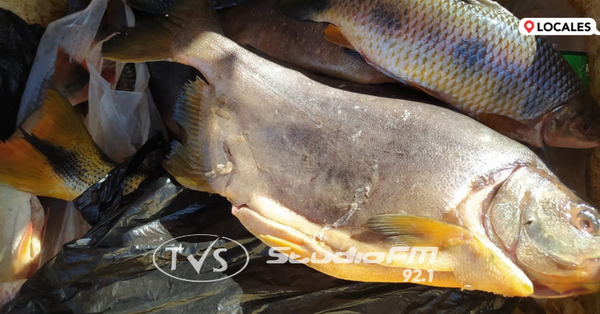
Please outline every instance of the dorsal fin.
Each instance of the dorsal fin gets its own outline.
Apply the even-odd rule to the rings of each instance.
[[[208,86],[202,79],[197,77],[196,80],[185,85],[184,90],[177,102],[174,115],[175,120],[179,126],[181,137],[181,142],[173,142],[171,152],[164,164],[165,169],[178,180],[177,181],[184,186],[191,189],[209,192],[213,192],[205,177],[205,172],[202,168],[202,151],[204,151],[206,143],[204,130],[201,126],[210,115],[207,111],[207,106],[202,106],[204,89]]]

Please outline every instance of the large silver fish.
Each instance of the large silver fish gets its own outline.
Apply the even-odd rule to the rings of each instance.
[[[206,77],[208,84],[200,80],[188,86],[174,115],[182,127],[182,143],[176,143],[166,166],[179,182],[190,188],[218,193],[232,201],[234,213],[251,232],[270,246],[289,248],[283,254],[323,258],[330,254],[344,252],[351,255],[351,263],[319,263],[309,259],[308,265],[332,276],[352,280],[390,282],[405,282],[404,272],[414,269],[431,272],[431,280],[419,281],[430,285],[489,291],[509,296],[557,297],[596,291],[600,288],[600,259],[599,212],[567,189],[528,148],[458,113],[421,103],[368,96],[334,89],[315,82],[298,73],[262,59],[240,47],[223,36],[213,10],[207,1],[182,1],[169,16],[116,37],[104,45],[104,56],[127,62],[170,59],[196,67]],[[410,261],[408,252],[396,252],[393,257],[389,250],[399,246],[437,247],[436,260]],[[382,253],[386,259],[374,263],[365,256]]]

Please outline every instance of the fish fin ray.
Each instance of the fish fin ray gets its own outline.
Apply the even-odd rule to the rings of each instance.
[[[40,117],[28,133],[21,128],[22,137],[14,137],[5,142],[0,144],[0,184],[6,185],[18,190],[27,192],[36,195],[47,196],[65,200],[72,200],[81,193],[81,186],[75,186],[67,182],[72,179],[81,180],[92,184],[93,178],[98,170],[108,172],[113,166],[111,162],[95,144],[81,118],[68,101],[57,91],[49,89],[41,106]],[[70,156],[80,160],[85,160],[84,164],[90,168],[74,169],[72,173],[56,173],[55,165],[69,167],[62,162],[68,163],[74,161],[64,156]]]
[[[88,143],[93,142],[91,137],[81,118],[72,107],[68,100],[55,90],[49,89],[47,92],[46,97],[41,106],[42,113],[42,117],[32,129],[30,133],[41,140],[45,141],[54,146],[69,149],[74,147],[83,142]]]
[[[182,0],[175,3],[172,10],[166,15],[125,31],[113,37],[103,44],[102,54],[104,58],[115,61],[138,63],[152,61],[168,61],[172,60],[179,61],[177,57],[179,53],[187,48],[201,32],[209,30],[220,30],[217,16],[210,0]],[[211,21],[206,24],[202,21]]]
[[[296,259],[306,258],[310,259],[312,255],[310,251],[300,244],[296,243],[271,235],[262,234],[257,236],[263,242],[271,247],[283,247],[291,249],[280,253],[290,256],[291,253],[293,253],[297,256],[293,257]]]
[[[24,138],[13,138],[3,143],[0,142],[0,184],[11,187],[13,189],[37,195],[47,196],[66,199],[77,197],[70,192],[69,189],[60,189],[65,184],[54,172],[46,157]]]
[[[488,113],[482,113],[477,116],[478,120],[485,125],[506,136],[517,140],[526,142],[538,147],[543,147],[543,142],[540,133],[520,122],[512,118],[496,114]]]
[[[408,215],[379,215],[367,220],[366,227],[372,231],[387,236],[386,241],[398,244],[402,244],[412,246],[435,246],[440,248],[444,248],[453,245],[459,244],[471,237],[470,232],[463,227],[432,219],[428,218]]]
[[[173,142],[171,152],[164,164],[165,168],[176,178],[179,183],[191,189],[209,192],[213,192],[204,176],[204,171],[202,167],[202,159],[201,152],[206,149],[207,142],[203,131],[204,119],[208,118],[211,114],[210,109],[202,104],[203,98],[203,94],[208,86],[201,78],[197,78],[196,81],[186,84],[182,93],[178,99],[173,117],[179,126],[181,137],[181,142]]]
[[[355,51],[357,50],[354,47],[346,38],[342,33],[339,27],[331,24],[324,30],[325,38],[326,40],[330,42],[346,48]]]
[[[469,289],[473,289],[487,291],[493,291],[498,294],[510,297],[518,296],[523,297],[530,296],[534,291],[533,285],[531,281],[520,268],[517,267],[508,257],[504,256],[502,252],[496,252],[488,245],[475,237],[461,245],[450,249],[455,258],[452,269],[456,279]]]
[[[524,273],[507,257],[501,251],[492,249],[489,243],[485,243],[464,227],[459,226],[429,218],[406,215],[379,215],[367,220],[366,227],[377,233],[387,236],[387,241],[404,246],[419,247],[425,246],[438,248],[441,254],[445,256],[443,265],[436,259],[435,264],[437,268],[443,268],[450,267],[456,278],[462,284],[464,289],[472,289],[496,292],[508,296],[527,296],[533,294],[533,285]]]

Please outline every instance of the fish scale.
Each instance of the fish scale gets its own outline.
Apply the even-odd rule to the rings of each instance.
[[[449,103],[472,117],[478,118],[485,113],[497,114],[519,122],[532,130],[547,113],[583,93],[583,84],[561,54],[542,37],[522,36],[518,30],[519,20],[507,11],[495,6],[493,2],[448,0],[438,1],[408,1],[374,0],[368,1],[346,0],[330,0],[326,1],[312,1],[301,8],[315,11],[310,13],[287,12],[320,22],[328,22],[337,26],[346,39],[372,65],[383,72],[403,82],[407,81],[429,93]],[[540,146],[541,139],[535,138],[517,138]],[[296,4],[304,1],[286,1]],[[511,130],[498,130],[504,133]],[[286,11],[285,4],[281,8]]]

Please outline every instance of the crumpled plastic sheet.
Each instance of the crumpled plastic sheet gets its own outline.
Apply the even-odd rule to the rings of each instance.
[[[270,248],[249,233],[231,213],[231,204],[222,197],[184,189],[167,176],[144,182],[136,196],[119,198],[97,191],[120,191],[123,176],[130,172],[144,157],[135,156],[130,163],[114,171],[115,179],[99,181],[91,193],[102,197],[84,197],[87,208],[111,208],[99,215],[99,221],[80,239],[65,244],[62,251],[49,261],[25,283],[16,298],[2,309],[2,313],[289,313],[512,313],[519,298],[507,298],[483,292],[438,288],[409,284],[387,284],[354,282],[336,279],[299,264],[268,264],[267,260],[276,260],[269,253]],[[243,245],[246,251],[236,246],[220,254],[228,266],[224,273],[215,273],[211,263],[197,274],[184,254],[206,251],[213,240],[200,237],[187,238],[185,250],[177,257],[177,269],[171,273],[179,277],[206,280],[221,279],[211,282],[186,282],[169,276],[157,269],[154,263],[165,270],[171,267],[172,254],[159,246],[169,240],[185,242],[174,238],[192,234],[209,234],[232,239]],[[105,205],[93,207],[89,199]],[[106,203],[112,198],[118,206]]]
[[[92,4],[86,10],[72,14],[49,24],[39,44],[37,53],[25,90],[21,103],[17,120],[18,125],[30,114],[40,107],[41,102],[45,96],[45,92],[51,85],[54,74],[58,48],[61,47],[77,62],[82,63],[90,50],[102,18],[103,13],[106,9],[106,4],[107,0],[94,0]]]
[[[149,90],[148,85],[150,74],[145,64],[135,64],[136,77],[133,91],[126,91],[116,90],[117,80],[111,84],[101,76],[104,61],[101,56],[102,41],[95,46],[86,58],[90,74],[89,110],[86,122],[91,135],[98,146],[112,159],[121,162],[133,154],[153,135],[159,133],[165,133],[164,127]],[[130,7],[124,6],[127,25],[131,27],[135,25],[135,19]],[[125,64],[117,63],[117,72],[115,76],[119,77]]]
[[[44,263],[56,255],[62,248],[63,244],[83,236],[91,227],[82,217],[80,212],[74,206],[72,202],[50,198],[40,197],[40,203],[48,212],[40,256],[40,263]]]
[[[101,48],[103,41],[97,41],[97,35],[109,0],[93,0],[85,10],[74,13],[50,24],[43,36],[39,46],[37,55],[22,99],[17,120],[17,124],[39,107],[47,89],[51,87],[54,74],[58,47],[62,48],[72,59],[79,63],[85,62],[89,71],[89,108],[86,123],[92,137],[99,146],[109,157],[120,162],[132,154],[147,141],[149,137],[157,133],[164,133],[164,127],[148,88],[149,73],[145,64],[136,64],[136,79],[132,91],[115,91],[118,80],[110,83],[101,75],[104,61],[101,57]],[[126,20],[124,25],[133,26],[136,20],[130,8],[122,4]],[[124,64],[117,62],[115,76],[119,77]]]
[[[102,68],[101,49],[102,44],[98,44],[93,50],[87,60],[90,74],[89,112],[86,120],[89,131],[97,145],[112,159],[121,162],[133,154],[153,135],[159,133],[165,133],[164,127],[148,88],[149,74],[146,64],[135,64],[136,78],[134,92],[115,90],[116,82],[112,85],[103,78],[98,70]],[[122,63],[118,67],[122,69]]]

